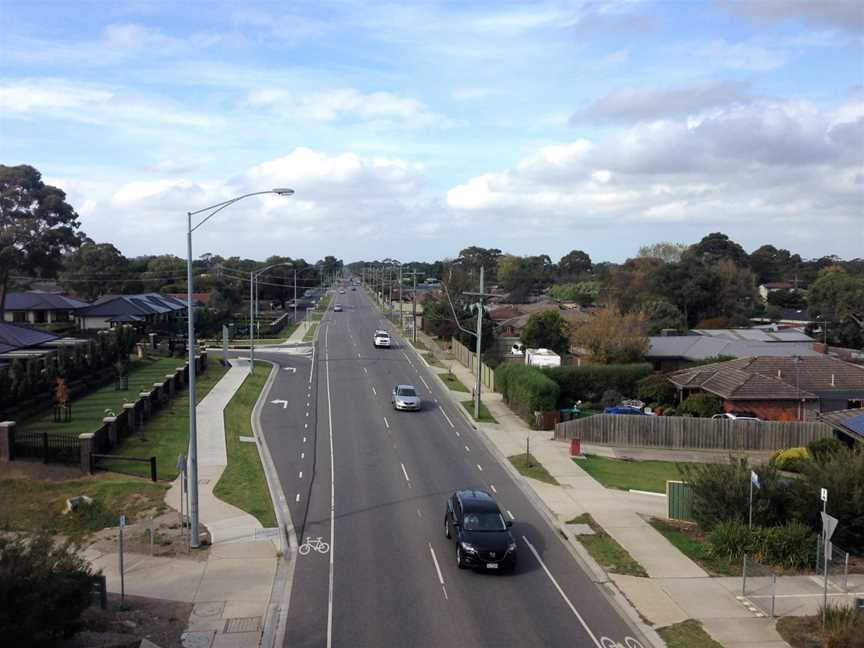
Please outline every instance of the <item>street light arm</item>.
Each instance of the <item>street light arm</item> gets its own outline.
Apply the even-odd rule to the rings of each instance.
[[[268,194],[276,194],[286,196],[293,195],[294,191],[290,189],[274,189],[270,190],[262,191],[248,193],[195,211],[188,212],[189,217],[212,210],[214,210],[193,227],[189,230],[193,232],[207,221],[223,209],[239,201],[252,196]]]

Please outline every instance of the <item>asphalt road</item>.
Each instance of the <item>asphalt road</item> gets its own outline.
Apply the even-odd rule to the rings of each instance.
[[[554,529],[541,516],[449,400],[448,393],[410,347],[404,349],[394,336],[394,348],[375,350],[371,334],[385,323],[361,290],[334,297],[346,310],[324,315],[313,358],[279,352],[260,354],[296,371],[282,369],[267,398],[261,420],[303,550],[297,557],[288,614],[286,646],[419,646],[584,646],[636,648],[649,645],[619,612],[605,592],[588,578]],[[445,499],[458,487],[478,487],[492,492],[510,520],[519,549],[519,563],[514,574],[480,573],[456,568],[455,547],[443,534]],[[396,382],[414,384],[425,401],[422,412],[394,412],[389,394]]]

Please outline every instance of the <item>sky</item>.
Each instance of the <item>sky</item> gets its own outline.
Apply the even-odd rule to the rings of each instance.
[[[864,2],[842,0],[595,1],[577,2],[293,2],[0,0],[0,164],[32,164],[49,184],[61,187],[80,216],[82,230],[97,242],[111,242],[128,256],[169,253],[185,256],[186,213],[250,192],[290,186],[294,197],[250,197],[224,210],[194,233],[195,252],[262,259],[273,254],[307,258],[434,260],[453,256],[472,244],[513,254],[548,254],[554,261],[575,248],[588,252],[594,261],[624,261],[643,245],[661,241],[693,243],[709,232],[722,231],[751,251],[767,242],[811,258],[834,254],[845,258],[864,257]]]

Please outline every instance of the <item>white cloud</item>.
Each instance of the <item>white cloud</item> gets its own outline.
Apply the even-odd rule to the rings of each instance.
[[[495,89],[487,87],[468,87],[455,90],[450,94],[452,99],[459,102],[480,100],[498,93]]]
[[[766,47],[755,43],[739,42],[729,42],[722,39],[717,39],[697,48],[697,53],[719,67],[758,72],[766,72],[784,66],[788,59],[788,55],[779,49]]]
[[[773,22],[794,19],[800,19],[853,32],[864,32],[864,6],[857,0],[723,0],[722,4],[734,12],[765,22]]]

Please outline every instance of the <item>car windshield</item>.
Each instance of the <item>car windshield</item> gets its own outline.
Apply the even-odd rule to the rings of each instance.
[[[382,338],[386,338],[389,336],[385,333],[378,333],[377,336]]]
[[[502,531],[506,529],[506,525],[500,513],[486,512],[481,512],[477,513],[469,513],[464,516],[464,529],[467,531]]]
[[[399,396],[416,397],[416,392],[413,388],[409,387],[401,387],[397,389],[397,395]]]

